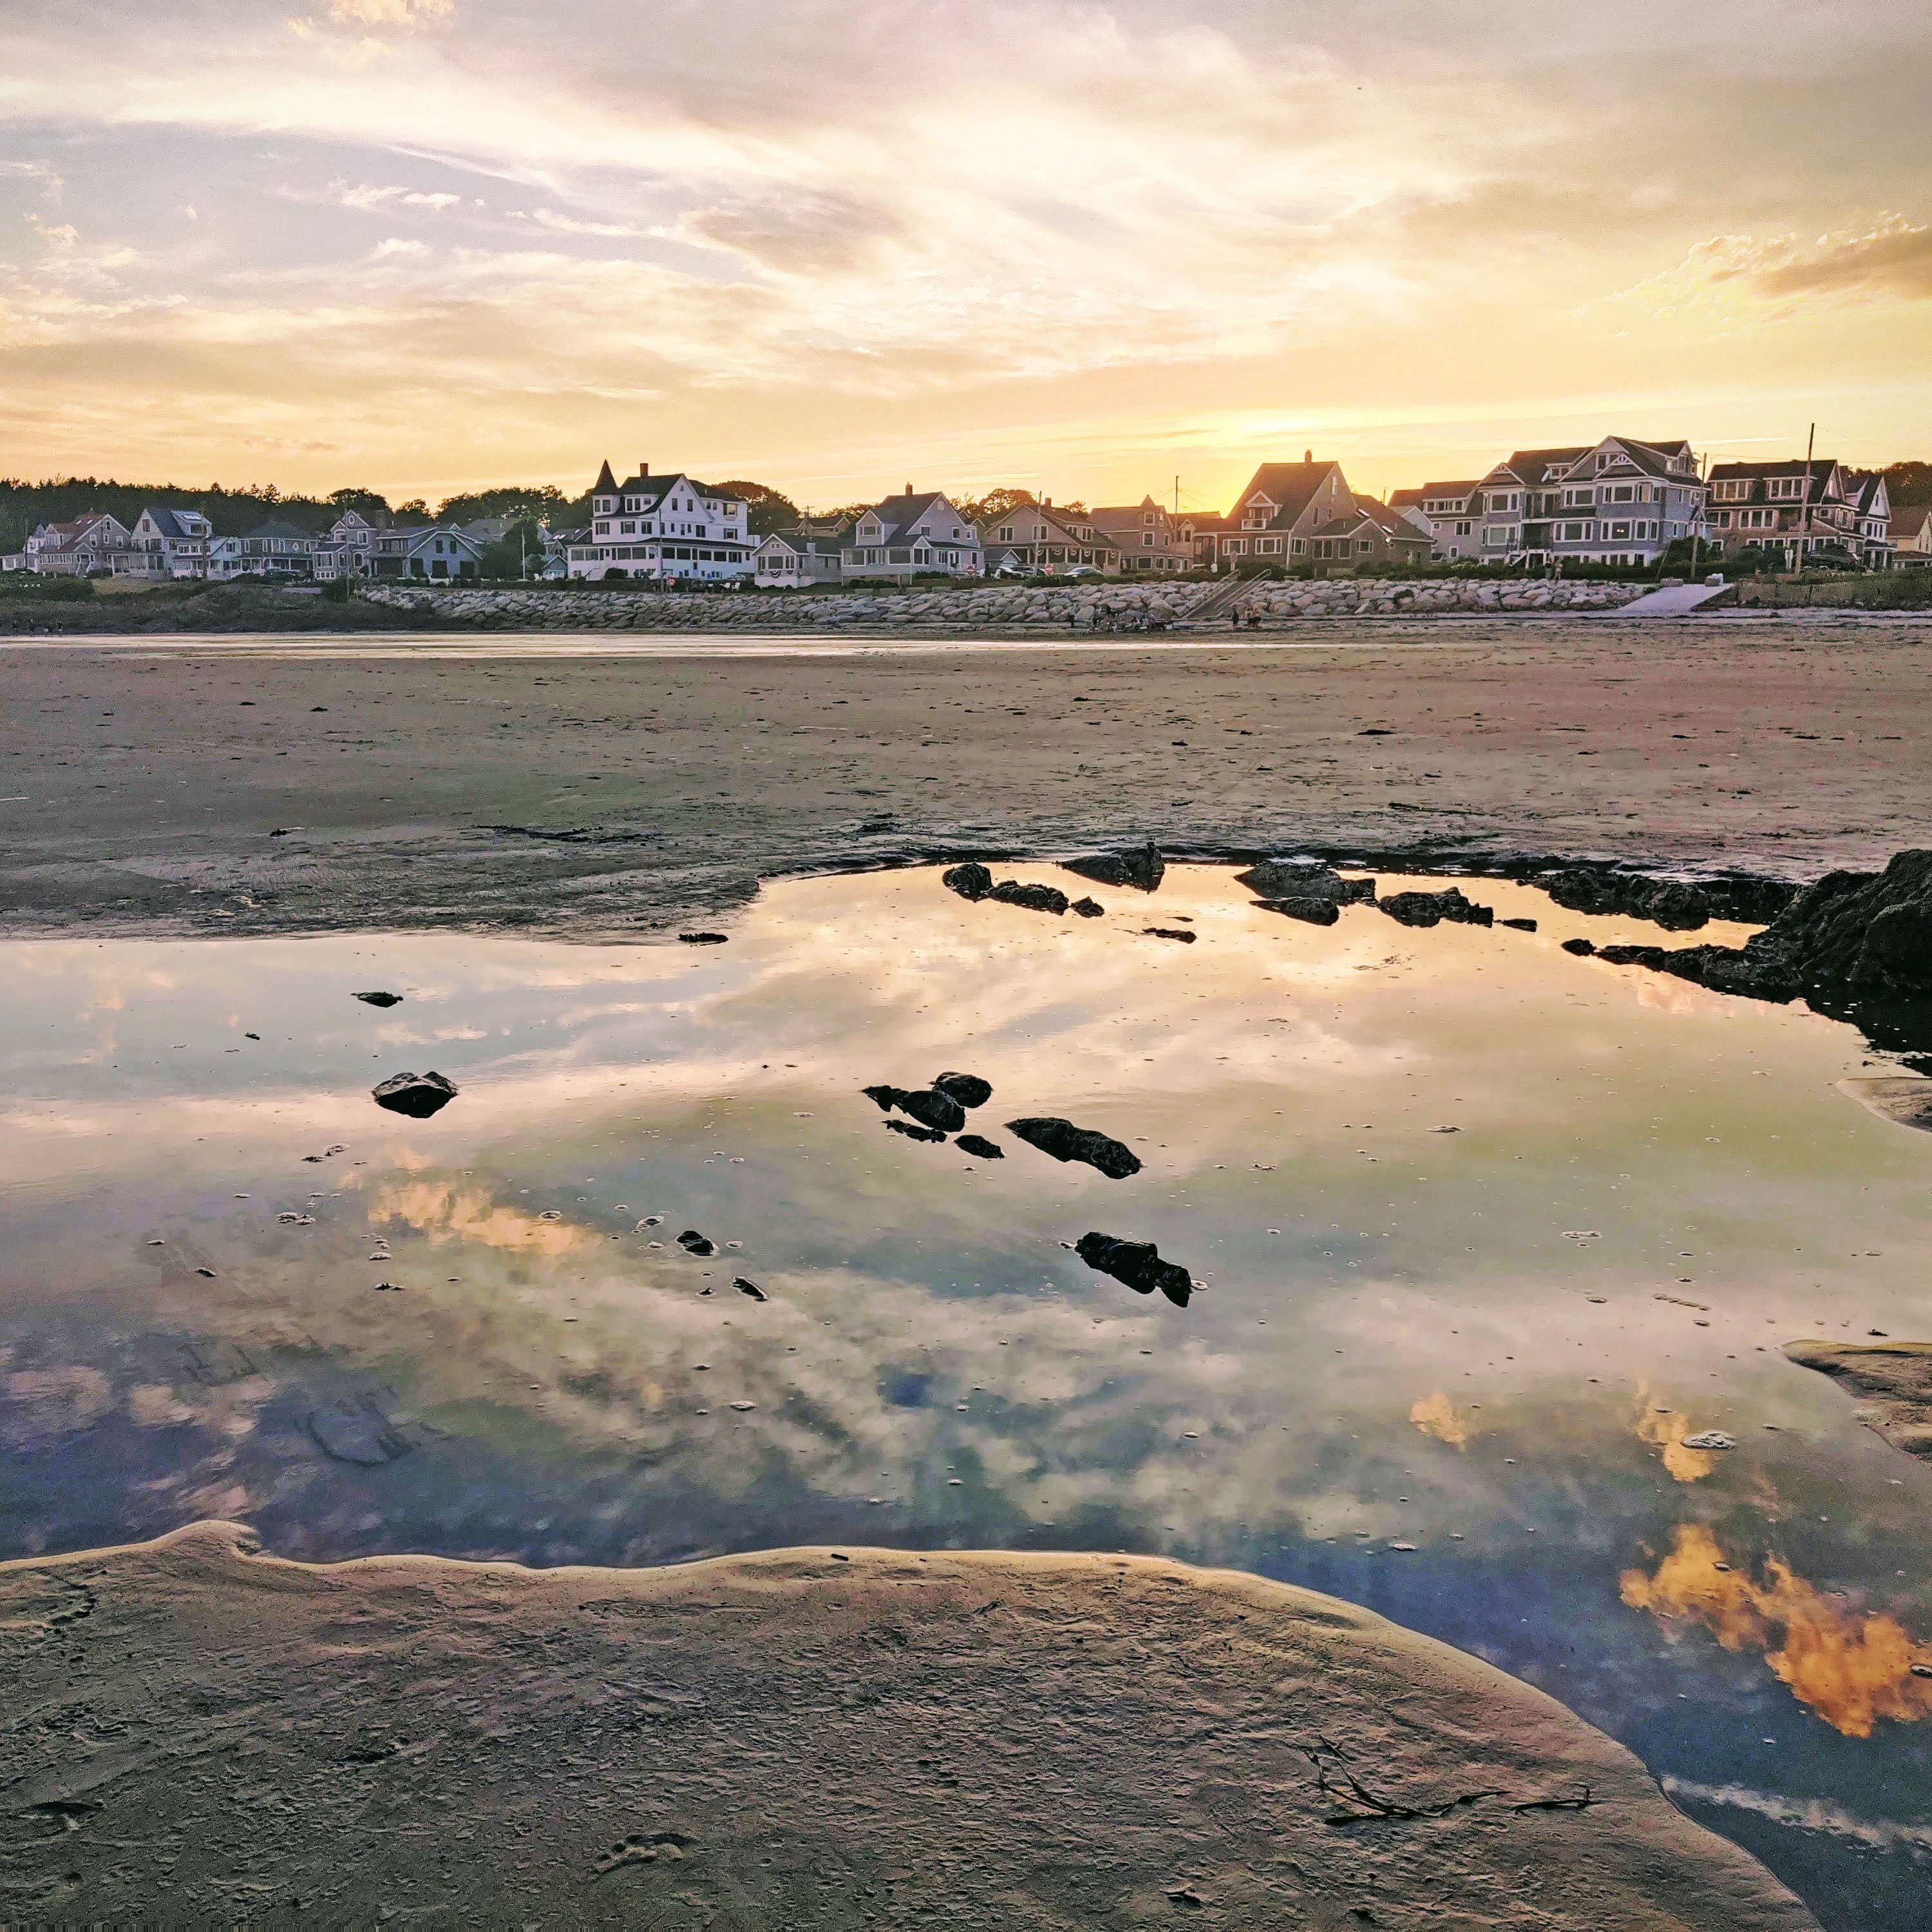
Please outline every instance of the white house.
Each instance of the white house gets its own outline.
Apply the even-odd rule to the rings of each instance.
[[[748,503],[681,472],[653,476],[644,464],[637,475],[619,485],[607,460],[592,489],[592,523],[588,540],[569,544],[568,571],[572,578],[640,578],[657,580],[724,581],[751,576],[756,545],[748,532]]]
[[[307,532],[280,520],[272,520],[242,536],[217,538],[210,542],[207,574],[212,580],[225,580],[244,575],[279,580],[308,578],[316,539]]]
[[[212,525],[205,514],[190,508],[150,506],[143,510],[131,533],[132,544],[147,559],[147,574],[158,578],[199,578],[208,574],[209,549],[214,535]]]
[[[909,483],[903,493],[884,500],[860,514],[842,544],[842,568],[845,578],[898,578],[933,574],[977,578],[983,574],[983,550],[980,533],[964,514],[940,493],[914,494]]]
[[[754,554],[754,581],[761,587],[800,588],[814,584],[839,582],[842,575],[842,535],[795,530],[770,533],[760,542]]]

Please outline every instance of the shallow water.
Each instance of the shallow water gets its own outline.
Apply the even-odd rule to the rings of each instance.
[[[1796,1336],[1924,1335],[1932,1139],[1875,1118],[1836,1087],[1870,1058],[1840,1024],[1562,953],[1564,937],[1656,938],[1654,928],[1564,914],[1531,889],[1481,881],[1472,893],[1541,930],[1407,929],[1363,907],[1324,931],[1256,910],[1227,871],[1178,868],[1156,898],[1096,888],[1108,916],[1090,922],[956,899],[929,871],[791,882],[769,889],[720,946],[584,947],[448,936],[220,942],[13,942],[0,958],[0,1556],[130,1540],[209,1514],[248,1519],[278,1551],[314,1558],[408,1549],[551,1563],[642,1563],[800,1541],[1150,1550],[1332,1591],[1496,1661],[1632,1744],[1690,1810],[1763,1856],[1834,1927],[1920,1926],[1931,1863],[1932,1605],[1932,1475],[1863,1430],[1840,1390],[1778,1353]],[[919,1085],[945,1068],[985,1076],[996,1093],[971,1123],[1006,1150],[996,1162],[890,1134],[862,1086]],[[1202,1283],[1185,1310],[1089,1270],[1067,1246],[1089,1229],[1155,1241]],[[1052,1162],[1003,1128],[1022,1114],[1061,1114],[1129,1142],[1145,1166],[1125,1181]],[[368,1090],[386,1075],[434,1066],[461,1092],[430,1121],[382,1112]],[[350,997],[375,987],[407,996],[386,1012]],[[701,1259],[675,1245],[689,1227],[720,1244]],[[1150,925],[1194,927],[1193,946],[1144,935]]]

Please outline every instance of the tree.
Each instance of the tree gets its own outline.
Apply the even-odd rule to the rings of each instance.
[[[1882,472],[1886,479],[1888,494],[1894,508],[1932,504],[1932,463],[1915,460],[1896,462]]]
[[[426,501],[418,497],[398,506],[394,514],[400,520],[414,518],[427,518],[429,514]]]
[[[553,484],[538,486],[502,486],[454,496],[444,501],[438,513],[438,520],[461,524],[482,519],[502,519],[512,523],[526,520],[560,526],[560,518],[567,521],[574,500]],[[588,517],[587,497],[583,500],[583,514]]]
[[[487,578],[516,579],[520,578],[526,562],[532,572],[541,570],[544,558],[543,536],[536,519],[527,517],[518,519],[506,531],[502,540],[483,546],[479,565],[481,575]]]
[[[1016,487],[1004,486],[991,490],[978,500],[961,500],[956,506],[971,522],[982,523],[992,518],[1007,514],[1016,508],[1033,503],[1036,500],[1031,492]]]
[[[748,506],[748,526],[751,535],[760,537],[776,532],[796,527],[802,520],[800,510],[794,501],[777,489],[749,480],[737,479],[723,482],[717,486],[722,493],[742,499]]]
[[[340,514],[357,513],[373,525],[386,522],[392,512],[386,498],[374,491],[353,487],[346,487],[332,492],[326,500]]]

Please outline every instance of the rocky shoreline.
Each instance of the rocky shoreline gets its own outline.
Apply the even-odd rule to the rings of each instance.
[[[1075,583],[1048,586],[995,584],[892,591],[688,594],[650,590],[470,588],[371,584],[360,590],[359,601],[457,626],[534,631],[829,631],[941,626],[964,629],[1059,628],[1093,632],[1192,627],[1232,628],[1239,622],[1373,615],[1545,614],[1614,611],[1645,592],[1647,585],[1590,582],[1340,579],[1234,586],[1226,583]]]

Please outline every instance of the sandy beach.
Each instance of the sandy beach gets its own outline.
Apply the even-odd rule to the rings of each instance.
[[[1543,1696],[1481,1664],[1335,1600],[1246,1576],[1144,1559],[800,1550],[657,1570],[531,1570],[405,1558],[313,1568],[266,1556],[240,1526],[208,1523],[122,1550],[0,1567],[0,1652],[8,1668],[10,1732],[0,1909],[10,1922],[1064,1928],[1172,1923],[1340,1930],[1429,1924],[1555,1932],[1796,1932],[1814,1920],[1752,1859],[1677,1814],[1633,1757]]]
[[[744,902],[762,877],[943,856],[1042,855],[1150,833],[1171,853],[1216,855],[1319,845],[1450,859],[1512,850],[1741,867],[1804,880],[1837,865],[1870,865],[1932,836],[1923,748],[1932,727],[1932,625],[1718,621],[1646,626],[1578,620],[1316,626],[1258,649],[1107,645],[748,651],[564,652],[551,639],[340,640],[12,645],[0,652],[9,701],[0,722],[0,925],[20,933],[105,921],[123,930],[268,932],[452,925],[620,937]]]

